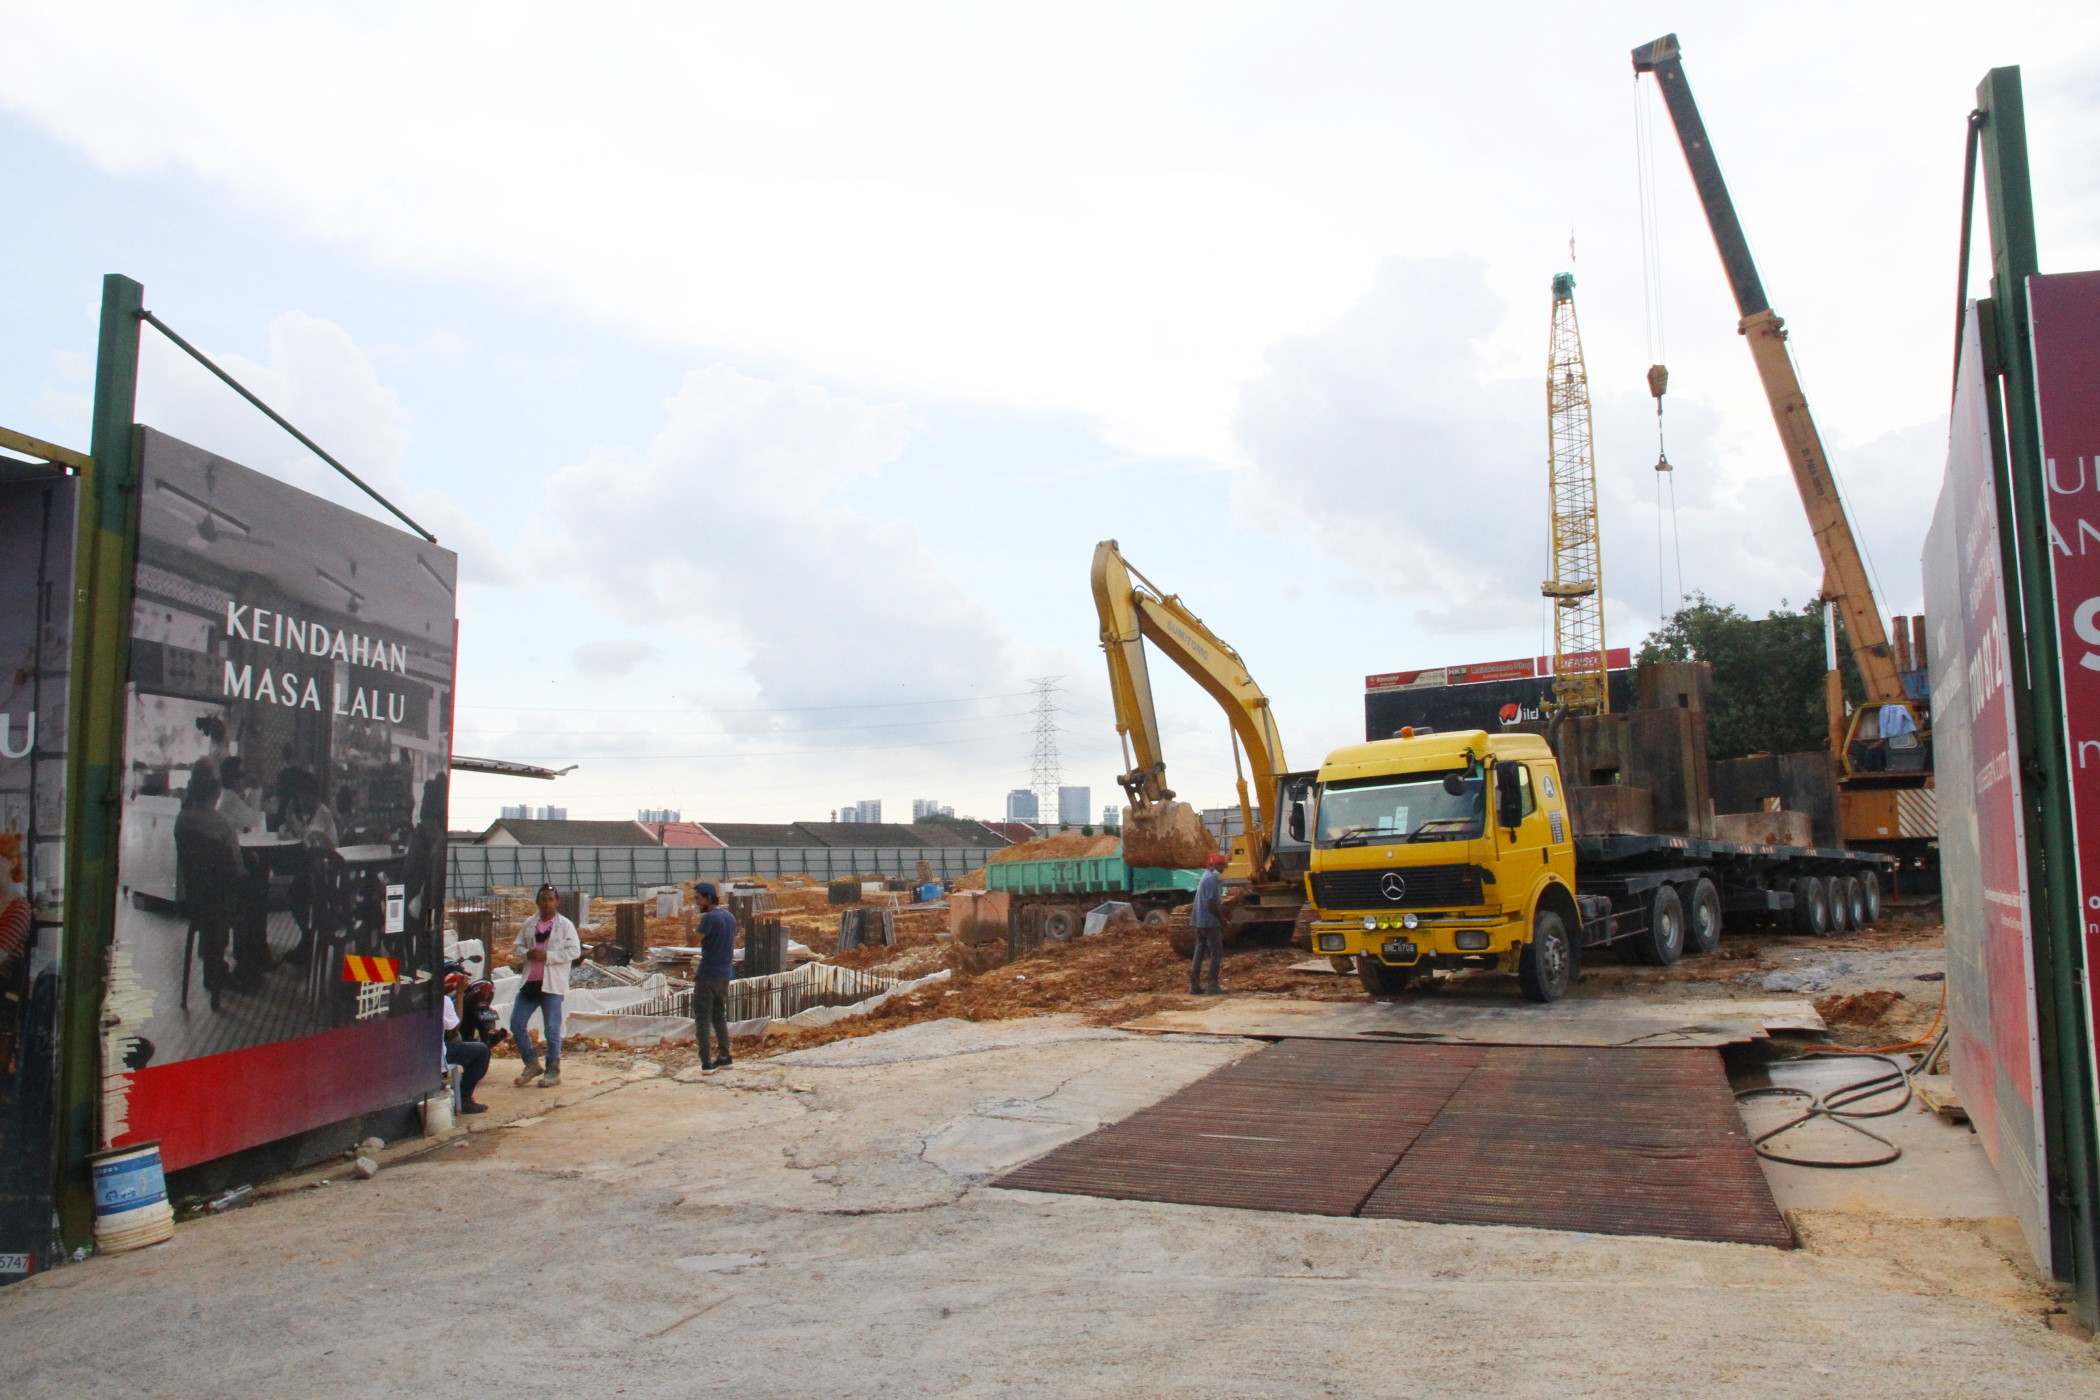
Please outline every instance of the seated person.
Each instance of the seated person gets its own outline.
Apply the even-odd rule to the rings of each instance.
[[[440,998],[444,1031],[444,1062],[461,1067],[460,1112],[464,1114],[480,1114],[488,1107],[474,1100],[474,1091],[485,1075],[489,1065],[491,1046],[480,1039],[463,1036],[460,1029],[462,1020],[456,998],[465,988],[467,979],[455,964],[448,964],[443,993]]]

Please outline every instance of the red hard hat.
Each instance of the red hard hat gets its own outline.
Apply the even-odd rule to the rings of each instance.
[[[1208,858],[1206,863],[1208,867],[1224,867],[1228,862],[1228,858],[1223,852],[1214,852]]]

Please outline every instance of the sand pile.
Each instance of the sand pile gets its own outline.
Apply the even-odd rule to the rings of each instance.
[[[1074,832],[1062,832],[1057,834],[1002,849],[990,855],[989,861],[1000,862],[1051,859],[1071,859],[1106,856],[1116,853],[1121,838],[1108,835],[1090,836]]]

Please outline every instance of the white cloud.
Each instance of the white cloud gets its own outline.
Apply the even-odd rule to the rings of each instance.
[[[589,642],[576,647],[571,657],[578,672],[588,675],[625,676],[631,674],[644,663],[662,655],[661,649],[652,643],[640,640]]]
[[[259,363],[238,354],[199,347],[215,363],[460,556],[461,578],[467,583],[506,584],[516,581],[515,570],[480,521],[441,492],[409,490],[401,470],[410,439],[409,418],[363,348],[339,325],[296,309],[277,316],[267,328],[268,361]],[[149,326],[142,330],[138,419],[181,439],[396,526],[402,522]]]
[[[760,701],[774,708],[889,703],[1012,688],[1015,658],[1005,630],[930,557],[900,501],[897,518],[876,521],[851,512],[831,499],[843,484],[877,474],[902,448],[908,419],[899,405],[871,405],[801,380],[764,381],[719,365],[691,372],[667,404],[668,422],[637,459],[606,452],[553,474],[546,491],[547,554],[606,612],[635,622],[688,629],[727,666],[754,681]]]

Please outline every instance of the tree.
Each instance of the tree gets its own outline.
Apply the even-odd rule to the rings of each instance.
[[[1810,603],[1798,611],[1774,610],[1761,620],[1697,594],[1642,643],[1638,662],[1705,661],[1713,670],[1713,692],[1708,704],[1708,746],[1711,759],[1724,760],[1762,752],[1784,753],[1829,747],[1824,681],[1826,656],[1822,604]],[[1840,664],[1848,699],[1857,703],[1864,693],[1841,631],[1839,639]]]

